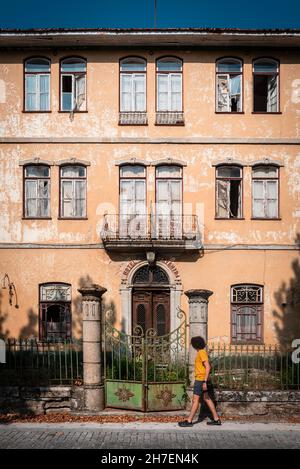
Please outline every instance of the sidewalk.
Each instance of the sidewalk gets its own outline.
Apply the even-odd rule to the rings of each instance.
[[[178,449],[231,448],[300,448],[300,424],[268,423],[248,423],[226,422],[220,427],[210,427],[204,422],[195,425],[191,428],[181,428],[175,423],[154,423],[132,422],[130,423],[109,423],[105,424],[93,423],[64,423],[58,424],[40,423],[14,423],[0,426],[0,448],[66,448],[81,449],[85,448],[108,449],[165,449],[169,448]]]

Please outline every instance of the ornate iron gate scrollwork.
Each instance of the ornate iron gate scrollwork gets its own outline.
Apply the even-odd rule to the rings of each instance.
[[[181,322],[177,329],[165,335],[158,336],[156,330],[150,328],[144,332],[141,326],[136,326],[131,336],[115,328],[109,315],[106,318],[104,329],[104,361],[106,406],[110,407],[148,411],[173,410],[185,408],[186,386],[188,371],[187,348],[187,325],[185,311],[178,309],[177,316]]]

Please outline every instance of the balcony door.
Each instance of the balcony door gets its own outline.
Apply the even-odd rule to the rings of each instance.
[[[180,239],[182,236],[182,169],[180,166],[168,165],[164,165],[156,167],[156,216],[155,237],[160,239],[165,238],[169,239],[171,238]]]
[[[147,231],[146,200],[146,167],[139,165],[125,165],[120,167],[120,208],[119,233],[121,238],[145,238]]]

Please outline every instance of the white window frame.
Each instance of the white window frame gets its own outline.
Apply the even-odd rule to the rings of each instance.
[[[60,218],[65,219],[87,219],[87,171],[85,166],[79,165],[65,165],[60,167]],[[85,183],[85,198],[80,200],[84,200],[84,211],[83,215],[76,215],[76,185],[79,181]],[[85,176],[62,176],[62,170],[67,166],[81,166],[85,171]],[[69,199],[63,198],[63,186],[64,182],[72,183],[72,197]],[[70,201],[72,210],[72,214],[68,216],[64,215],[64,201]]]
[[[50,171],[50,167],[45,165],[41,165],[47,167],[48,171],[48,176],[42,177],[44,176],[27,176],[26,172],[27,172],[28,167],[35,166],[37,165],[28,165],[24,167],[24,218],[33,219],[42,219],[51,217],[51,209],[50,205],[51,199],[51,188]],[[45,199],[48,200],[48,213],[45,215],[39,213],[39,205],[38,201]],[[30,182],[35,182],[35,197],[27,197],[27,184],[30,180]],[[39,193],[40,184],[45,181],[47,181],[48,191],[48,197],[41,197]],[[33,215],[28,214],[27,207],[27,203],[28,199],[35,200],[35,214]]]
[[[157,60],[156,69],[156,89],[157,87],[156,96],[156,104],[157,112],[183,112],[183,63],[181,59],[173,57],[166,57]],[[160,108],[160,102],[159,95],[160,97],[159,86],[159,76],[168,76],[167,89],[167,108],[165,109]],[[172,109],[172,94],[175,93],[179,93],[179,92],[172,92],[172,77],[180,77],[180,104],[180,109]],[[179,71],[174,68],[174,70],[170,69],[171,70],[160,70],[159,67],[160,63],[163,64],[164,62],[168,62],[172,63],[173,62],[179,64],[180,62],[181,70]]]
[[[267,168],[271,167],[276,169],[276,176],[255,176],[253,170],[259,166],[264,166],[262,165],[257,165],[252,168],[252,219],[258,219],[275,220],[279,218],[279,178],[280,176],[279,167],[270,165],[265,167]],[[255,200],[263,200],[264,214],[263,216],[258,216],[254,215],[254,210]],[[262,183],[263,189],[263,197],[260,199],[254,198],[254,182],[258,182]],[[276,216],[272,217],[268,216],[268,200],[276,200]],[[267,197],[268,191],[267,186],[270,182],[276,185],[276,199]]]
[[[243,63],[240,59],[232,57],[225,57],[227,58],[218,59],[216,62],[216,88],[215,99],[216,97],[215,109],[216,113],[239,113],[243,112]],[[219,110],[218,106],[219,100],[218,101],[219,93],[219,79],[222,75],[227,78],[229,91],[228,94],[228,101],[226,110]],[[240,109],[236,111],[231,111],[231,79],[236,76],[240,77],[240,96],[239,105]],[[232,63],[239,64],[241,70],[238,72],[227,70],[229,71],[219,71],[218,67],[221,64],[229,64]]]
[[[146,71],[146,60],[139,58],[132,57],[128,57],[120,61],[120,112],[146,112],[147,106],[147,94]],[[131,97],[130,102],[130,110],[123,109],[123,95],[129,93],[123,90],[123,76],[130,76],[131,88],[130,92]],[[136,96],[139,94],[143,94],[144,98],[144,105],[142,110],[136,110]],[[137,64],[144,65],[144,70],[133,69],[131,70],[123,70],[122,66],[127,64],[125,63],[130,63],[133,65]],[[136,87],[137,77],[143,77],[143,92],[136,92]]]
[[[61,61],[60,66],[60,111],[65,112],[87,112],[87,65],[85,60],[81,58],[77,57],[68,57]],[[70,76],[72,77],[72,92],[71,90],[72,108],[70,109],[64,109],[63,104],[63,98],[64,94],[63,89],[63,77]],[[85,77],[85,87],[84,100],[85,104],[83,109],[78,108],[77,104],[77,85],[76,80],[81,77]],[[78,63],[85,63],[85,71],[81,70],[65,71],[62,70],[64,63],[71,60],[78,60]]]
[[[27,59],[24,64],[24,108],[25,112],[50,112],[50,101],[51,79],[51,63],[49,59],[42,57],[37,57],[35,58]],[[26,69],[27,64],[35,60],[41,60],[48,63],[49,68],[49,72],[43,72],[33,71],[31,72]],[[48,94],[47,109],[41,109],[41,88],[40,84],[41,80],[41,77],[48,77],[48,92],[43,94]],[[35,77],[35,93],[29,93],[27,90],[27,77]],[[35,109],[27,109],[27,96],[30,94],[35,94],[36,100],[35,98],[36,104]]]

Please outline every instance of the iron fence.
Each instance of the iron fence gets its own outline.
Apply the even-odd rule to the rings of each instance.
[[[82,342],[70,339],[66,340],[61,340],[41,341],[34,339],[9,339],[5,341],[6,357],[5,363],[0,363],[0,385],[19,385],[38,386],[60,384],[81,384],[83,375]]]
[[[300,390],[300,364],[294,363],[292,359],[292,350],[283,351],[278,345],[238,345],[218,344],[210,343],[208,346],[210,361],[212,366],[211,375],[214,386],[218,389],[243,390],[279,390],[281,389]]]

